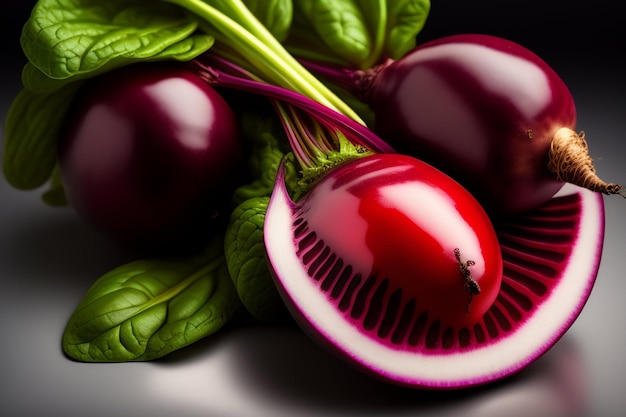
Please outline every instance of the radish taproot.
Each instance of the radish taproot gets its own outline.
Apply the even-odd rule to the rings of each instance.
[[[604,183],[595,173],[584,136],[576,132],[576,108],[571,92],[557,73],[543,60],[534,53],[515,42],[495,36],[478,34],[462,34],[443,37],[418,46],[402,58],[388,61],[367,71],[356,71],[333,68],[310,62],[306,65],[319,74],[341,83],[369,105],[374,115],[373,130],[400,152],[410,154],[428,162],[455,178],[470,190],[493,216],[517,215],[547,202],[567,182],[607,194],[626,193],[620,185]]]
[[[238,181],[239,164],[243,159],[244,150],[235,116],[224,99],[183,63],[149,63],[125,67],[88,81],[77,94],[68,115],[59,146],[59,164],[68,200],[77,213],[109,237],[139,249],[177,248],[183,243],[204,242],[206,237],[201,233],[229,216],[229,196]]]

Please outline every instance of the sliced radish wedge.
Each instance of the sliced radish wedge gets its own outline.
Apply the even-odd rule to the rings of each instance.
[[[570,327],[581,312],[590,294],[598,272],[604,237],[604,208],[602,195],[568,184],[545,205],[512,222],[497,225],[496,230],[501,243],[504,271],[501,289],[492,307],[475,323],[452,333],[428,323],[411,343],[406,340],[397,343],[372,337],[350,321],[328,301],[328,296],[315,279],[276,280],[281,295],[298,323],[314,340],[365,372],[390,383],[417,388],[452,389],[474,386],[496,381],[519,371],[537,359],[553,346]],[[272,203],[286,210],[268,210],[264,225],[275,236],[292,236],[293,219],[286,192],[275,192]],[[305,268],[292,249],[267,254],[277,276],[302,276],[298,264]],[[418,317],[413,327],[420,327]]]

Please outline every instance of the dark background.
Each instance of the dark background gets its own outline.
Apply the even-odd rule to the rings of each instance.
[[[563,61],[569,63],[588,62],[598,58],[609,58],[613,54],[623,54],[624,48],[620,47],[619,34],[624,35],[622,5],[619,1],[601,0],[590,1],[510,0],[434,0],[432,2],[430,18],[420,37],[421,41],[453,33],[472,32],[486,33],[505,37],[518,42],[554,62]],[[0,15],[0,28],[3,55],[6,63],[11,59],[22,59],[19,43],[19,30],[28,17],[31,8],[35,1],[15,1]]]
[[[603,56],[620,50],[621,39],[617,37],[623,33],[623,17],[620,2],[606,0],[590,1],[511,0],[439,1],[431,1],[431,14],[426,26],[420,37],[424,38],[432,38],[452,33],[479,32],[505,37],[523,44],[542,56],[554,56],[563,58],[572,53],[572,62],[578,61],[575,57],[584,58]]]
[[[505,37],[526,46],[547,61],[562,77],[569,84],[574,84],[589,71],[592,77],[605,75],[620,78],[623,59],[626,53],[622,39],[625,33],[623,26],[625,20],[620,2],[607,0],[586,1],[514,0],[433,0],[431,4],[431,11],[427,24],[418,38],[420,42],[455,33],[485,33]],[[21,67],[25,61],[19,43],[21,28],[26,20],[35,1],[12,2],[11,8],[0,14],[0,48],[3,58],[0,68],[0,89],[3,97],[12,97],[18,90]],[[4,121],[5,107],[1,107],[2,115],[0,121]]]
[[[515,41],[529,48],[549,63],[560,74],[567,84],[574,85],[580,82],[589,83],[593,77],[606,76],[618,79],[622,78],[622,62],[626,54],[626,48],[621,40],[626,33],[622,27],[625,21],[620,2],[608,0],[585,1],[515,0],[433,0],[431,4],[431,13],[424,29],[418,37],[419,43],[442,36],[458,33],[484,33],[504,37]],[[0,15],[0,48],[3,58],[0,68],[0,91],[3,97],[12,97],[19,88],[20,71],[25,60],[19,44],[21,28],[26,21],[35,0],[12,2],[11,7]],[[1,107],[0,121],[4,122],[5,107]],[[1,105],[6,106],[6,100]]]
[[[419,42],[455,33],[484,33],[504,37],[520,43],[536,53],[556,69],[567,82],[568,77],[586,70],[590,70],[615,73],[619,72],[626,52],[623,41],[625,20],[620,2],[605,0],[592,1],[510,0],[504,1],[492,0],[456,1],[434,0],[432,4],[430,17],[424,29],[418,38]]]

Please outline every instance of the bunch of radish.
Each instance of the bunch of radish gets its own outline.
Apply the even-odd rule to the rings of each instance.
[[[130,54],[97,67],[89,77],[79,70],[68,83],[45,77],[43,65],[32,71],[31,89],[47,87],[46,94],[67,92],[71,99],[59,116],[54,138],[29,147],[19,146],[18,116],[40,111],[43,100],[30,90],[18,98],[10,116],[8,155],[23,158],[4,167],[11,182],[33,188],[28,148],[54,149],[42,174],[83,218],[112,239],[153,256],[189,254],[189,261],[136,264],[100,277],[69,321],[63,347],[70,356],[83,361],[151,360],[210,335],[241,309],[263,322],[282,319],[286,312],[315,340],[366,373],[395,384],[419,388],[452,389],[493,382],[517,372],[548,350],[565,332],[583,309],[598,271],[604,228],[602,194],[626,194],[620,185],[603,182],[595,173],[583,132],[577,133],[575,104],[566,84],[545,61],[519,44],[490,35],[453,35],[413,47],[393,58],[382,45],[379,59],[366,56],[366,69],[320,62],[287,37],[287,48],[241,3],[170,1],[202,19],[217,45],[180,62],[168,59],[129,64]],[[370,127],[357,109],[365,107],[374,116]],[[337,87],[350,94],[352,101],[342,100],[332,90]],[[207,289],[217,282],[218,293],[190,291],[196,286]],[[222,315],[213,327],[196,324],[210,322],[217,308]],[[123,333],[130,328],[151,329],[139,334]],[[173,335],[171,344],[163,345],[163,334]],[[201,329],[187,336],[188,328]],[[43,5],[34,14],[47,12]]]

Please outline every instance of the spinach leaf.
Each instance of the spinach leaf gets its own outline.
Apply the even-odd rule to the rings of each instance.
[[[288,50],[296,56],[325,63],[361,69],[368,69],[387,58],[398,59],[415,46],[416,37],[423,27],[430,9],[430,0],[343,0],[339,1],[323,0],[294,0],[294,22],[286,42]]]
[[[262,322],[273,322],[285,316],[286,310],[273,281],[265,256],[264,233],[263,225],[270,197],[261,196],[246,200],[233,210],[224,241],[224,246],[229,272],[241,301],[244,306],[253,317]]]
[[[223,234],[216,234],[203,256],[180,259],[154,259],[138,260],[118,267],[101,276],[88,291],[68,321],[62,340],[62,346],[67,355],[77,360],[87,362],[108,362],[141,361],[156,359],[214,333],[232,318],[240,304],[226,266],[223,250]]]
[[[417,35],[420,33],[426,22],[430,11],[430,0],[387,0],[389,9],[388,13],[387,32],[384,48],[384,52],[387,57],[397,60],[415,47]]]
[[[282,41],[286,39],[289,30],[291,26],[293,14],[293,5],[292,0],[244,0],[245,4],[251,12],[255,15],[272,34],[277,40]]]
[[[207,50],[213,43],[213,38],[200,35],[195,35],[187,38],[168,47],[156,55],[143,57],[137,56],[119,57],[111,60],[105,64],[88,72],[76,73],[70,77],[61,79],[50,77],[36,67],[31,62],[27,62],[22,71],[22,83],[24,87],[34,92],[47,93],[53,92],[70,83],[102,74],[116,68],[136,62],[145,62],[167,60],[187,61],[193,59]]]
[[[282,148],[287,138],[279,137],[280,131],[275,117],[247,112],[242,115],[241,123],[244,136],[251,145],[251,155],[249,161],[249,169],[252,179],[250,183],[241,186],[235,190],[233,198],[234,209],[231,214],[224,238],[224,249],[229,272],[241,301],[243,305],[253,317],[262,322],[273,322],[285,314],[282,301],[273,282],[265,257],[265,250],[263,228],[265,214],[274,186],[276,174],[284,154]]]
[[[362,12],[353,0],[334,1],[330,0],[294,0],[294,19],[295,23],[292,28],[290,41],[288,45],[291,51],[299,51],[298,55],[302,56],[306,54],[315,59],[316,56],[335,56],[353,64],[359,64],[369,57],[372,46],[372,41]]]
[[[18,189],[27,190],[39,187],[49,179],[56,164],[56,150],[58,133],[72,98],[80,83],[72,83],[51,94],[43,93],[37,93],[24,89],[20,91],[11,104],[5,122],[5,134],[3,170],[8,183]]]
[[[279,139],[280,132],[275,124],[275,119],[251,113],[245,113],[241,118],[241,124],[244,136],[251,145],[251,151],[248,165],[252,181],[237,188],[233,194],[233,205],[236,206],[251,198],[266,196],[270,196],[274,187],[275,177],[281,160],[284,155],[283,147],[285,142]]]
[[[179,7],[168,3],[143,0],[39,0],[32,9],[31,16],[23,28],[21,40],[22,48],[28,60],[44,74],[53,79],[63,79],[103,70],[140,60],[170,57],[189,59],[212,47],[213,38],[205,34],[194,34],[199,25],[197,19]]]

